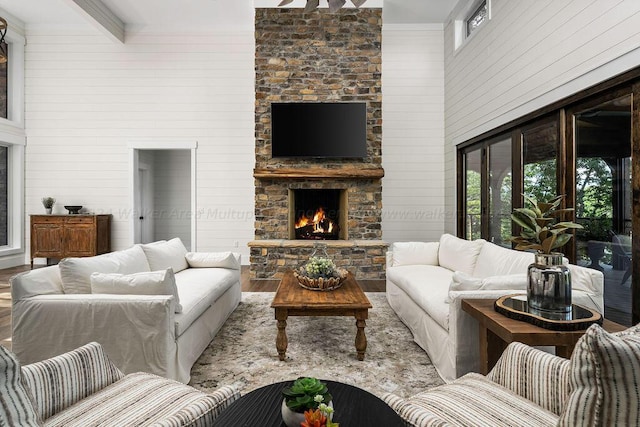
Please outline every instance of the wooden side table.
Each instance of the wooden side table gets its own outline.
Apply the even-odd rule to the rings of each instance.
[[[586,330],[570,331],[556,331],[542,328],[527,322],[511,319],[495,311],[494,306],[495,299],[462,299],[461,304],[462,309],[477,320],[479,325],[480,368],[481,374],[486,375],[494,366],[508,344],[515,341],[532,346],[556,346],[556,355],[566,358],[570,357],[577,342]],[[625,326],[604,319],[602,327],[609,332],[616,332],[624,330]]]

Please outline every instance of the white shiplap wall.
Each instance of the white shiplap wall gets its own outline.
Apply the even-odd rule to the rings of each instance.
[[[442,25],[435,24],[413,25],[383,25],[382,62],[383,118],[383,136],[382,155],[385,174],[383,181],[383,239],[388,242],[418,240],[438,240],[443,231],[445,217],[452,214],[444,209],[444,51]]]
[[[131,219],[131,179],[129,142],[133,140],[158,141],[197,141],[197,250],[235,250],[243,253],[243,263],[248,261],[247,242],[253,239],[254,95],[254,39],[252,31],[199,34],[171,34],[127,33],[126,44],[116,44],[91,29],[62,33],[28,31],[26,54],[26,213],[42,212],[40,197],[51,196],[58,200],[54,212],[64,213],[63,204],[81,204],[94,213],[113,213],[112,249],[121,249],[132,245]]]
[[[454,51],[454,21],[468,4],[467,0],[461,0],[452,13],[444,31],[445,51],[445,149],[446,171],[445,186],[447,211],[453,211],[455,207],[455,145],[627,70],[640,65],[640,1],[633,0],[491,0],[492,18],[456,51]],[[453,231],[455,226],[452,218],[446,222],[446,230]]]

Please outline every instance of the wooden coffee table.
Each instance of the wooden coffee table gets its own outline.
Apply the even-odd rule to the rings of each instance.
[[[332,291],[313,291],[302,288],[298,283],[291,270],[284,275],[279,285],[272,303],[271,307],[275,309],[275,315],[278,331],[276,341],[276,346],[280,360],[285,360],[288,343],[286,332],[287,318],[291,316],[355,316],[357,329],[356,333],[355,344],[358,360],[364,360],[367,342],[364,330],[368,316],[368,310],[373,307],[368,299],[351,273],[350,272],[341,287]]]
[[[461,304],[462,309],[477,320],[479,325],[480,367],[480,373],[486,375],[493,367],[509,343],[516,341],[532,346],[556,346],[556,355],[569,359],[577,342],[586,330],[568,331],[559,331],[541,328],[530,323],[509,318],[495,311],[494,306],[495,299],[462,299]],[[627,328],[604,318],[602,327],[609,332],[618,332]]]

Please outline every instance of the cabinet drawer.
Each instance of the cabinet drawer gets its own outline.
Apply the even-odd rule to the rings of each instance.
[[[46,215],[48,216],[32,216],[31,218],[31,222],[35,224],[60,223],[61,223],[61,219],[58,217],[54,216],[50,216]]]
[[[65,223],[72,224],[93,224],[94,222],[94,217],[67,217],[69,218],[65,218]]]

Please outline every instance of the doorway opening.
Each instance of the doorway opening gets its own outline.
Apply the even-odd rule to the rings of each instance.
[[[131,214],[133,243],[147,243],[179,237],[187,249],[191,250],[195,247],[195,147],[191,148],[154,147],[152,143],[142,147],[132,147],[132,207]]]

